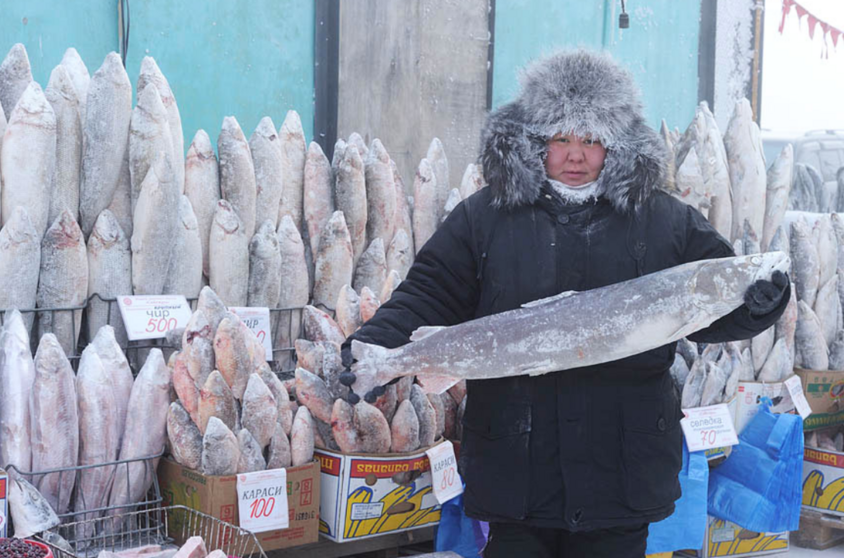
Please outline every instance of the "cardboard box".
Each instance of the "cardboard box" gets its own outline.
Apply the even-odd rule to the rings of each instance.
[[[183,505],[235,525],[239,525],[236,485],[237,476],[207,476],[183,466],[170,459],[166,458],[161,460],[158,470],[159,482],[165,505]],[[255,534],[264,551],[283,549],[316,542],[319,535],[319,511],[320,493],[319,464],[316,460],[310,464],[287,469],[289,528]],[[176,540],[177,545],[185,541]]]
[[[0,468],[0,538],[7,538],[8,511],[7,507],[8,489],[7,490],[8,482],[8,477],[4,469]]]
[[[795,373],[800,377],[806,398],[812,410],[812,414],[804,421],[804,430],[809,431],[844,423],[844,371],[818,371],[799,369],[795,369]]]
[[[331,540],[338,542],[362,539],[439,524],[441,508],[432,491],[430,465],[424,449],[402,454],[348,454],[318,449],[314,452],[321,462],[321,478],[320,533]],[[405,478],[393,480],[399,474]],[[395,480],[400,480],[406,484],[398,484]]]
[[[844,453],[806,446],[804,450],[802,503],[804,508],[810,509],[829,514],[844,517]]]
[[[735,423],[736,431],[739,435],[746,426],[758,412],[762,397],[768,397],[772,402],[771,411],[776,414],[796,413],[795,405],[784,382],[772,383],[748,382],[739,382],[738,391],[738,405]]]
[[[733,523],[709,516],[704,541],[704,548],[696,551],[683,551],[678,554],[686,556],[693,556],[699,558],[726,557],[745,557],[765,555],[787,552],[789,548],[789,533],[757,533],[746,530]]]

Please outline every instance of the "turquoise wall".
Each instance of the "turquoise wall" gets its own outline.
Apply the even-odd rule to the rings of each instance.
[[[698,100],[698,46],[700,18],[700,0],[630,0],[627,4],[631,28],[623,30],[618,28],[619,0],[560,1],[556,0],[497,0],[495,7],[495,24],[493,72],[493,108],[506,103],[518,93],[518,69],[531,60],[558,49],[582,47],[607,50],[631,70],[642,92],[646,118],[655,128],[664,117],[670,127],[686,128],[693,117]]]
[[[314,2],[290,0],[260,0],[205,2],[162,0],[130,0],[130,27],[127,72],[135,84],[143,56],[153,56],[169,81],[180,107],[186,150],[197,129],[204,128],[215,142],[224,116],[235,115],[248,138],[261,117],[269,114],[278,128],[290,108],[299,111],[307,139],[311,139],[313,127]],[[71,0],[63,2],[52,0],[13,0],[0,10],[0,58],[15,42],[22,42],[28,51],[35,79],[45,87],[52,69],[59,62],[66,48],[75,46],[93,75],[108,52],[118,50],[117,0]]]

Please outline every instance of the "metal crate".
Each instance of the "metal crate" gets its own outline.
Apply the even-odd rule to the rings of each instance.
[[[66,524],[34,537],[49,546],[57,558],[85,558],[96,556],[103,550],[115,552],[148,545],[166,545],[196,536],[202,537],[208,551],[221,550],[228,556],[266,558],[266,554],[254,534],[231,524],[184,506],[169,506],[142,510]],[[69,548],[59,544],[49,534],[57,535],[69,543]],[[79,533],[95,533],[80,540]]]

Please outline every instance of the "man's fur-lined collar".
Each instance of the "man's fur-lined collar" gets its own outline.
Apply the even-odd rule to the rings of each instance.
[[[490,114],[482,134],[481,162],[485,179],[491,188],[495,206],[510,208],[533,203],[547,179],[544,166],[546,140],[558,133],[571,133],[581,136],[589,134],[603,143],[607,150],[604,167],[598,179],[606,196],[617,211],[626,212],[643,204],[650,194],[662,187],[668,154],[665,145],[656,132],[645,124],[638,90],[628,72],[605,55],[580,50],[574,52],[562,53],[540,60],[527,68],[521,79],[522,89],[518,98]]]

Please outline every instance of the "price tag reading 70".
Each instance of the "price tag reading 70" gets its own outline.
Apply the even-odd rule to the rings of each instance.
[[[701,451],[713,448],[730,446],[738,444],[738,439],[734,426],[732,416],[727,405],[721,404],[706,407],[683,409],[685,417],[680,421],[686,440],[687,445],[690,452]]]
[[[116,299],[126,328],[129,340],[138,340],[164,338],[168,331],[186,326],[191,316],[191,310],[184,296],[176,295],[147,295],[143,296],[121,296]]]

